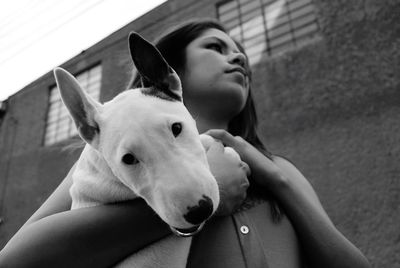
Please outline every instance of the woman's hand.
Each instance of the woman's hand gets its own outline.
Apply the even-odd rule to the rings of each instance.
[[[282,183],[285,179],[279,167],[270,159],[263,154],[256,148],[241,137],[232,135],[228,132],[224,130],[220,129],[214,129],[206,132],[205,134],[209,135],[216,139],[221,141],[225,145],[233,148],[240,156],[242,160],[249,165],[252,174],[252,178],[255,183],[270,190],[273,190]]]
[[[246,163],[229,154],[225,153],[223,143],[215,141],[211,145],[207,151],[207,156],[211,172],[215,177],[219,187],[220,195],[220,204],[215,215],[220,215],[220,216],[232,214],[242,203],[246,197],[246,193],[249,183],[247,177],[250,173],[250,169]]]

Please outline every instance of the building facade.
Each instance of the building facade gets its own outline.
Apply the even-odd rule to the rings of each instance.
[[[109,100],[126,88],[132,76],[133,68],[128,49],[127,38],[130,31],[137,31],[149,40],[153,40],[166,29],[188,19],[210,17],[218,19],[226,25],[232,35],[243,44],[248,53],[254,73],[253,89],[260,121],[260,133],[269,150],[292,160],[314,186],[324,206],[338,229],[364,252],[374,267],[398,267],[400,263],[400,232],[398,226],[400,219],[400,134],[400,23],[400,0],[375,1],[371,0],[343,1],[313,0],[169,0],[61,65],[78,77],[88,91],[102,102]],[[79,150],[71,151],[64,148],[77,136],[57,97],[53,73],[49,72],[7,99],[0,107],[0,249],[6,243],[63,179],[79,155]]]

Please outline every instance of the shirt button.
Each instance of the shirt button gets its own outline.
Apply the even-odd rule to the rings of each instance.
[[[249,232],[249,228],[245,225],[244,225],[240,227],[240,230],[242,234],[248,234]]]

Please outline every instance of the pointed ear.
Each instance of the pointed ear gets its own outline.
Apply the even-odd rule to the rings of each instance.
[[[101,104],[92,99],[92,98],[83,91],[78,82],[72,75],[62,68],[56,68],[54,71],[55,78],[60,92],[61,98],[73,119],[77,128],[79,134],[83,140],[92,145],[96,146],[100,129],[96,121],[97,115],[101,108]]]
[[[181,82],[175,71],[171,68],[156,47],[135,32],[131,32],[129,36],[129,46],[132,59],[138,71],[142,78],[142,83],[146,86],[153,86],[162,91],[171,97],[182,102],[182,89]]]

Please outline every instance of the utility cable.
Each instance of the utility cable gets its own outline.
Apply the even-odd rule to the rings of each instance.
[[[88,11],[92,8],[98,5],[105,0],[101,0],[89,6],[74,16],[68,19],[68,20],[61,24],[51,28],[50,30],[41,35],[37,37],[33,40],[24,44],[24,46],[23,46],[14,53],[13,53],[0,62],[0,65],[4,65],[8,61],[16,56],[36,42],[42,39],[50,34],[54,32],[68,23],[87,12]]]

